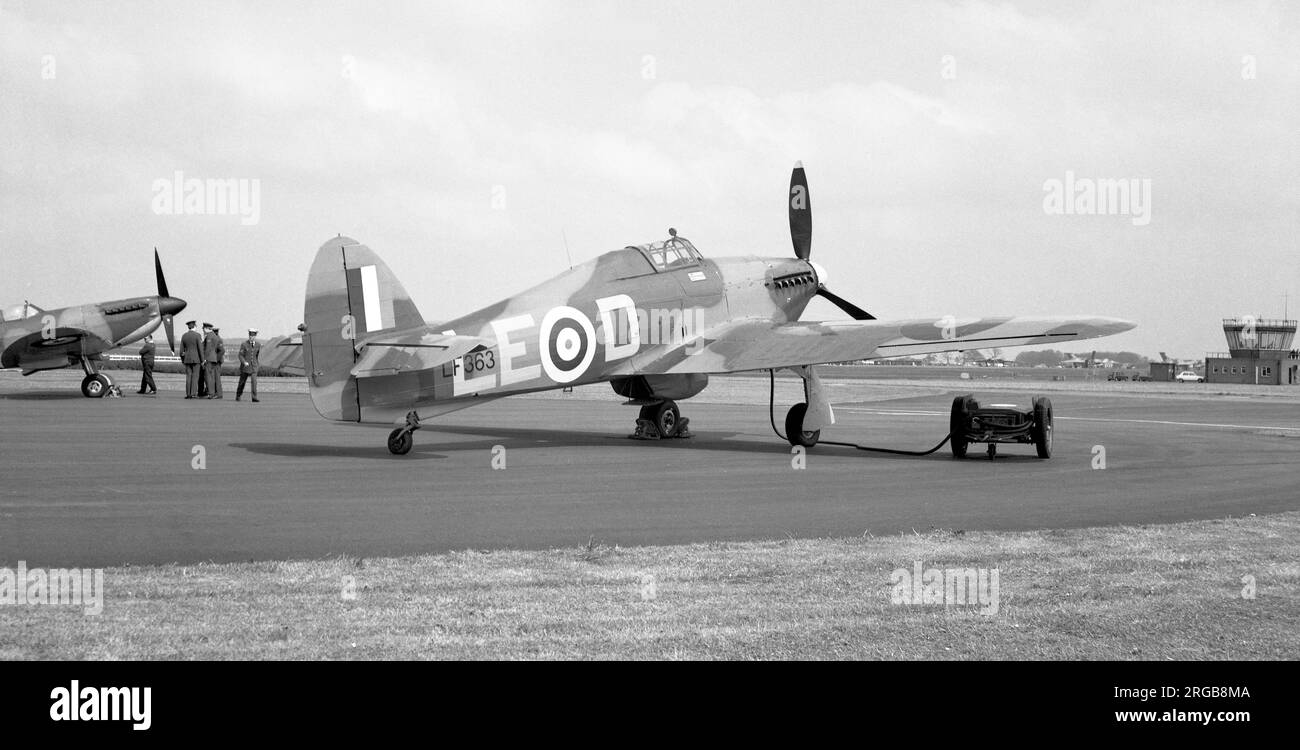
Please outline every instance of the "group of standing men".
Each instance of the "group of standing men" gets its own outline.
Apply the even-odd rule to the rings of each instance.
[[[225,355],[225,348],[218,329],[209,323],[204,323],[202,337],[195,329],[197,321],[187,321],[187,330],[181,337],[181,359],[186,371],[186,399],[198,398],[223,399],[221,371]],[[250,329],[248,339],[241,344],[239,353],[240,375],[236,392],[236,401],[241,401],[246,382],[251,379],[251,400],[258,403],[257,376],[261,346],[256,340],[257,329]],[[152,387],[151,361],[146,364],[146,349],[149,361],[153,359],[151,336],[141,351],[142,365],[145,365],[145,379]],[[145,392],[145,382],[142,381],[141,392]]]

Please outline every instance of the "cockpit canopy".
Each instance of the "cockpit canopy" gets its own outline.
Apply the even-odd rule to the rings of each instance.
[[[695,266],[701,264],[702,256],[689,240],[677,236],[671,229],[672,236],[667,240],[643,245],[627,246],[627,249],[638,250],[654,268],[658,272],[690,266]]]
[[[35,316],[45,311],[40,308],[30,303],[25,302],[21,304],[8,306],[0,310],[0,322],[10,322],[27,319]]]

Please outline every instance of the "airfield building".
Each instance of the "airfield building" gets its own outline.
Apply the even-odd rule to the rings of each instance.
[[[1178,371],[1178,362],[1149,362],[1151,379],[1155,382],[1172,382]]]
[[[1248,316],[1241,318],[1224,319],[1223,328],[1229,351],[1206,354],[1205,382],[1271,385],[1300,385],[1300,352],[1292,348],[1297,325],[1297,320],[1275,320],[1259,319]]]

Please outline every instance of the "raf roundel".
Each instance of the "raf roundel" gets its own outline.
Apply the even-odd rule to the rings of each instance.
[[[581,377],[592,363],[595,353],[595,331],[591,320],[578,309],[567,306],[560,306],[550,309],[542,319],[539,329],[539,347],[541,354],[541,363],[547,376],[556,383],[570,383]]]

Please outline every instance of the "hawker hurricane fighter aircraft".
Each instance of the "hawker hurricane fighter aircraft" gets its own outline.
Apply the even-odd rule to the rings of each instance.
[[[86,397],[102,397],[112,387],[112,381],[98,370],[97,364],[102,353],[144,338],[163,323],[169,346],[174,352],[173,316],[186,307],[186,301],[169,296],[158,253],[155,249],[155,267],[158,295],[125,299],[47,311],[27,302],[0,310],[0,368],[21,368],[24,376],[40,371],[81,365],[86,374],[81,387]]]
[[[407,454],[423,420],[509,395],[603,382],[640,409],[635,437],[666,438],[690,436],[676,403],[700,393],[711,374],[786,369],[803,379],[806,400],[792,407],[786,417],[787,439],[794,445],[813,446],[834,416],[814,366],[826,363],[980,348],[1059,343],[1116,334],[1134,325],[1114,318],[940,318],[882,321],[826,289],[826,270],[810,259],[811,209],[804,169],[796,164],[787,197],[794,256],[708,259],[670,228],[668,240],[608,252],[516,296],[434,328],[426,325],[411,298],[375,251],[341,235],[321,247],[310,270],[306,293],[302,346],[311,399],[320,415],[334,421],[393,425],[387,444],[392,454]],[[854,320],[814,322],[798,320],[813,296],[825,297]]]

